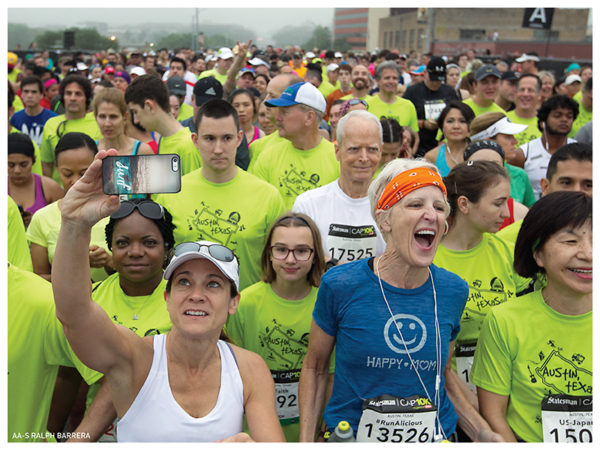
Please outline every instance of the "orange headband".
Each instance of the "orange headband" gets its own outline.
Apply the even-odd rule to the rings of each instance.
[[[431,169],[423,167],[418,168],[407,170],[395,176],[387,185],[381,195],[377,203],[377,209],[387,210],[409,193],[417,189],[428,186],[435,186],[441,189],[446,196],[446,188],[439,174]]]

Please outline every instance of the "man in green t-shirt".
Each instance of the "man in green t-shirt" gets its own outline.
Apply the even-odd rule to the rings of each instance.
[[[274,187],[239,168],[235,164],[236,150],[243,137],[236,111],[230,104],[219,98],[203,103],[196,116],[196,131],[194,142],[202,158],[202,168],[182,177],[181,192],[174,194],[163,194],[156,196],[155,200],[166,207],[173,217],[173,221],[176,226],[174,233],[176,244],[189,241],[208,240],[219,243],[231,249],[239,259],[241,290],[260,280],[261,264],[260,259],[264,242],[271,224],[285,210],[282,198]]]
[[[188,128],[183,127],[170,113],[169,102],[169,95],[166,85],[157,77],[150,75],[144,75],[135,79],[127,88],[125,95],[125,100],[136,119],[146,130],[158,132],[161,137],[158,143],[158,154],[179,154],[181,161],[181,173],[184,175],[200,167],[201,163],[200,156],[192,140],[192,135]]]
[[[416,109],[413,103],[409,100],[399,97],[397,93],[401,71],[400,67],[394,61],[386,61],[378,66],[376,70],[375,76],[379,89],[378,93],[367,99],[368,106],[368,110],[378,118],[384,117],[394,119],[402,126],[411,127],[413,131],[418,132],[419,128]]]
[[[577,101],[579,105],[579,113],[576,119],[573,124],[572,129],[568,136],[571,137],[575,137],[580,128],[593,119],[592,115],[593,107],[593,99],[592,78],[589,78],[586,82],[583,89],[582,93],[581,98]]]
[[[297,196],[305,191],[328,184],[339,177],[339,165],[335,157],[334,145],[319,134],[319,125],[322,120],[326,105],[324,97],[312,84],[306,82],[294,84],[286,88],[279,98],[265,101],[266,106],[277,108],[276,121],[279,134],[284,140],[274,143],[262,152],[251,169],[252,173],[276,187],[284,198],[286,208],[291,209]]]
[[[474,75],[474,80],[473,84],[475,91],[473,96],[463,102],[471,107],[475,114],[475,117],[487,112],[500,112],[504,113],[504,110],[494,102],[500,86],[501,73],[494,65],[484,65],[477,70]]]
[[[542,84],[540,79],[537,75],[531,74],[525,74],[519,78],[517,85],[517,92],[515,98],[516,106],[514,110],[507,113],[507,115],[512,122],[529,126],[528,128],[515,136],[518,142],[517,146],[520,146],[541,136],[541,132],[538,127],[537,108],[539,101]],[[509,163],[514,163],[510,160]]]
[[[227,75],[230,68],[233,62],[234,56],[232,50],[226,47],[218,49],[217,56],[217,61],[216,65],[214,69],[204,71],[200,74],[199,78],[204,78],[210,76],[216,79],[224,86],[227,79]]]
[[[43,175],[54,178],[60,184],[60,180],[55,165],[55,157],[54,150],[60,138],[69,132],[83,132],[96,141],[102,137],[93,113],[87,113],[92,97],[92,88],[90,82],[85,78],[79,75],[68,75],[61,83],[59,89],[59,95],[64,106],[65,113],[47,120],[43,129],[40,149],[41,155]]]
[[[358,64],[353,67],[351,72],[352,84],[352,92],[346,96],[340,97],[344,100],[348,100],[353,98],[366,99],[369,97],[369,92],[371,85],[371,76],[368,70],[365,66]]]

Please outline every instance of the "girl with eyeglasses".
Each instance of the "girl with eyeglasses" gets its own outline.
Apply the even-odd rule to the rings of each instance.
[[[61,225],[61,215],[62,199],[37,210],[32,217],[27,232],[27,238],[30,244],[34,272],[51,282],[51,269],[58,236]],[[55,149],[55,159],[61,182],[66,192],[81,178],[93,160],[98,150],[94,141],[86,133],[72,132],[64,135],[59,141]],[[88,284],[90,279],[94,282],[101,281],[113,272],[111,256],[104,238],[104,228],[109,219],[105,218],[92,228],[91,241],[89,248],[89,259],[90,271],[87,277]]]
[[[270,230],[261,256],[262,280],[242,291],[238,312],[227,320],[227,333],[235,343],[262,356],[271,371],[275,384],[278,415],[288,442],[299,442],[298,382],[303,360],[307,350],[312,314],[320,281],[325,265],[319,230],[309,217],[300,213],[287,213],[275,221]]]
[[[116,150],[100,151],[83,177],[65,197],[61,211],[63,221],[59,236],[53,269],[53,289],[57,316],[76,355],[90,368],[104,374],[111,399],[118,417],[117,439],[124,442],[273,441],[284,440],[275,407],[275,389],[271,375],[265,363],[258,355],[220,340],[222,330],[228,316],[235,313],[239,302],[239,272],[237,258],[227,247],[207,241],[181,243],[177,246],[163,276],[167,280],[164,296],[172,327],[168,333],[141,338],[128,329],[115,324],[101,307],[91,299],[90,289],[82,279],[87,269],[87,249],[91,228],[97,221],[118,211],[120,205],[118,196],[108,196],[102,193],[101,159],[116,154]],[[245,417],[250,435],[242,432]]]

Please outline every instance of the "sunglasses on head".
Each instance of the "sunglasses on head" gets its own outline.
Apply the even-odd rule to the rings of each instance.
[[[352,99],[348,100],[348,105],[350,106],[354,106],[358,104],[362,104],[366,107],[368,107],[368,106],[367,102],[362,99],[360,99],[354,98],[356,99]]]
[[[234,260],[235,256],[229,248],[219,244],[200,244],[196,242],[185,242],[176,246],[173,253],[174,258],[183,254],[191,252],[204,253],[202,249],[206,248],[208,255],[209,255],[217,260],[225,262],[230,262]]]
[[[130,215],[136,208],[142,216],[146,218],[156,220],[164,218],[164,208],[159,204],[151,200],[143,200],[142,202],[136,203],[129,201],[123,201],[118,211],[111,215],[111,219],[121,219]]]

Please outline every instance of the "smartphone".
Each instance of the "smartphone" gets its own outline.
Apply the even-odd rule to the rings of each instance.
[[[102,160],[102,170],[103,192],[108,195],[137,194],[176,193],[181,190],[181,167],[179,154],[158,154],[152,155],[109,156]]]

